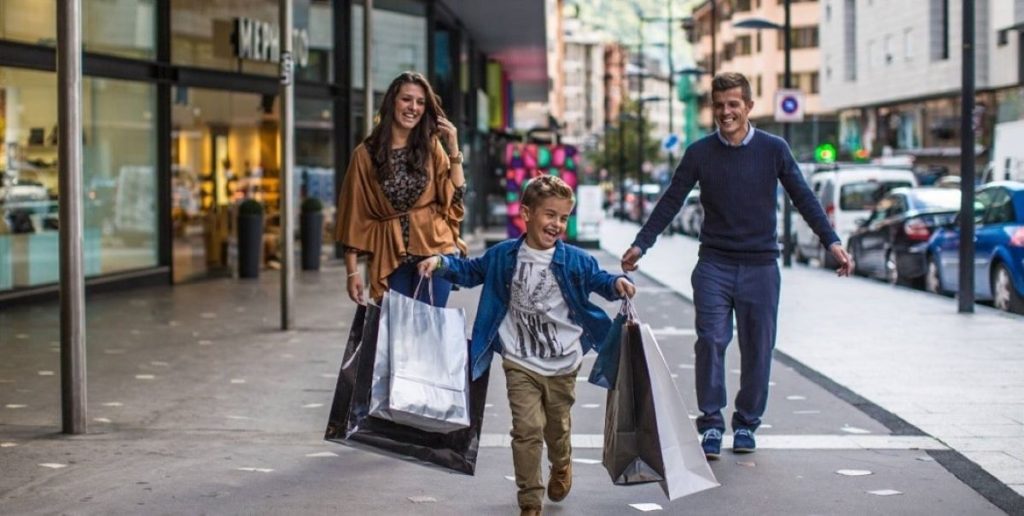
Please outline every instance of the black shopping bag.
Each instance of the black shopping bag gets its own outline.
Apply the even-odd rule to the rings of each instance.
[[[665,473],[650,386],[651,382],[642,347],[640,326],[634,322],[627,322],[622,325],[618,356],[619,361],[614,385],[607,394],[603,457],[602,462],[615,484],[621,485],[663,481]]]
[[[619,362],[615,381],[608,393],[603,464],[616,484],[624,485],[652,482],[658,482],[670,500],[718,486],[701,448],[695,427],[689,418],[685,403],[671,377],[671,371],[649,325],[637,323],[636,312],[632,311],[622,330],[619,346]]]
[[[380,310],[377,306],[360,306],[357,310],[343,357],[333,404],[324,439],[402,457],[412,457],[453,471],[473,475],[479,447],[489,377],[487,373],[470,384],[470,428],[447,433],[433,433],[368,415]]]

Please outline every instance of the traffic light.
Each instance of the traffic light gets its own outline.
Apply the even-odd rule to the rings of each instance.
[[[827,164],[834,163],[836,159],[837,153],[835,146],[829,143],[824,143],[817,146],[815,150],[815,160],[819,163],[823,163]]]

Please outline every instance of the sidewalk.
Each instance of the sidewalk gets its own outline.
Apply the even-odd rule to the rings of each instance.
[[[838,278],[831,271],[797,265],[790,269],[783,269],[777,347],[783,353],[899,417],[956,450],[1024,496],[1024,337],[1024,318],[979,305],[973,315],[959,315],[952,299],[859,278]],[[663,235],[640,263],[641,271],[691,300],[690,274],[697,260],[698,243],[694,238]],[[601,227],[602,248],[619,256],[628,248],[639,227],[607,218]]]

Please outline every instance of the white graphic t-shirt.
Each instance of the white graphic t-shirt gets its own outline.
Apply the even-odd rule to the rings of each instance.
[[[568,308],[550,267],[555,248],[543,251],[532,249],[524,242],[519,251],[516,268],[511,282],[509,309],[499,329],[499,333],[503,346],[503,357],[544,376],[557,376],[574,372],[582,362],[583,351],[580,342],[582,328],[571,321]]]

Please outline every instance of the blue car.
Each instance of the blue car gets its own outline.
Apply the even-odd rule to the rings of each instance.
[[[999,309],[1024,314],[1024,182],[998,182],[988,184],[978,190],[975,200],[976,235],[974,271],[976,299],[990,301]],[[929,242],[928,251],[928,268],[926,276],[926,290],[939,293],[955,292],[958,288],[959,271],[959,231],[953,223],[935,232]]]

